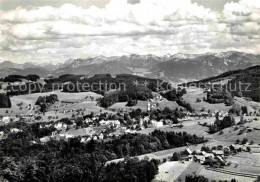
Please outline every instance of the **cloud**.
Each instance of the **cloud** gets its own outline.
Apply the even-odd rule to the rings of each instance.
[[[215,52],[240,49],[238,50],[256,53],[259,51],[260,13],[260,0],[241,0],[236,3],[226,3],[222,12],[216,12],[199,5],[188,0],[112,0],[103,8],[98,8],[94,6],[86,9],[70,4],[65,4],[58,8],[47,6],[31,9],[20,7],[10,11],[0,11],[0,49],[3,53],[0,60],[9,59],[16,61],[32,61],[27,59],[32,59],[40,61],[58,61],[74,57],[84,57],[100,55],[110,56],[135,53],[140,54],[155,54],[159,55],[182,52],[189,53]]]

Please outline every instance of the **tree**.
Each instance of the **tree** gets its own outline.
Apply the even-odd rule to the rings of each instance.
[[[247,106],[241,106],[242,115],[243,114],[244,114],[248,115],[248,111]]]
[[[39,181],[36,176],[36,171],[33,166],[32,164],[28,164],[26,167],[24,177],[24,181],[27,182],[39,182]]]
[[[173,161],[178,161],[180,158],[180,154],[176,152],[174,152],[171,159]]]
[[[11,101],[9,97],[10,96],[8,96],[4,94],[0,93],[0,108],[11,108],[12,104],[11,106]]]

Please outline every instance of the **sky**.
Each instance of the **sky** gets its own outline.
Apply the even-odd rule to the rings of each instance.
[[[0,0],[0,62],[8,60],[19,63],[28,62],[59,62],[67,60],[71,58],[82,58],[100,56],[116,56],[134,54],[152,54],[160,56],[168,54],[185,53],[197,53],[235,51],[240,51],[257,54],[260,52],[260,0],[148,0]]]

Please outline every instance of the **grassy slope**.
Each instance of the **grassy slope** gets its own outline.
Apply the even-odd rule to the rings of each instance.
[[[212,111],[224,111],[228,112],[231,107],[232,109],[232,106],[225,106],[225,104],[223,103],[215,104],[211,104],[207,102],[203,101],[203,97],[207,98],[206,97],[206,93],[203,93],[203,90],[198,88],[188,88],[187,90],[187,94],[184,94],[183,98],[186,102],[190,103],[193,108],[197,111],[199,111],[203,108],[205,108],[207,112],[208,108],[209,109]],[[248,101],[242,98],[235,97],[235,104],[242,106],[247,106],[249,112],[252,111],[252,112],[257,109],[260,109],[260,103],[255,102],[251,101]],[[202,101],[200,102],[196,102],[197,98],[198,98]]]

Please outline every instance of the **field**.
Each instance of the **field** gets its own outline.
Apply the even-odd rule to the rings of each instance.
[[[15,96],[11,97],[12,107],[13,108],[7,109],[0,109],[0,115],[5,116],[7,115],[13,117],[17,115],[28,115],[32,114],[32,115],[36,116],[40,115],[43,119],[43,120],[47,120],[48,117],[54,117],[58,116],[58,118],[72,117],[71,116],[76,112],[72,111],[64,113],[63,111],[66,111],[79,109],[83,109],[85,108],[84,114],[90,114],[91,112],[98,113],[102,110],[104,111],[104,109],[98,106],[97,107],[97,103],[96,99],[102,97],[101,95],[96,94],[92,92],[71,93],[67,93],[59,91],[52,91],[54,92],[39,93],[24,95]],[[59,101],[57,102],[49,108],[45,115],[39,114],[38,115],[35,111],[38,109],[33,110],[33,109],[28,109],[26,108],[30,103],[32,107],[38,108],[37,107],[39,106],[35,106],[36,99],[40,96],[44,96],[49,95],[52,94],[57,94],[58,96]],[[21,107],[22,109],[18,105],[19,103],[23,103]],[[94,100],[90,99],[90,96],[93,96]],[[109,112],[111,111],[107,111],[105,112]],[[8,113],[5,112],[8,111]]]
[[[247,173],[260,174],[260,153],[255,153],[253,152],[251,153],[242,152],[238,154],[233,156],[228,157],[227,161],[232,163],[231,164],[231,165],[226,168],[227,169],[234,171],[243,172]]]
[[[202,123],[207,122],[205,123],[210,123],[214,122],[215,118],[211,118],[207,119],[199,120],[186,121],[182,122],[183,127],[182,128],[175,126],[177,127],[169,127],[168,125],[158,128],[159,130],[166,131],[183,132],[185,131],[190,134],[195,134],[199,136],[210,137],[208,133],[207,134],[208,128],[209,127],[203,126],[198,124],[198,122]],[[140,132],[138,133],[148,134],[155,130],[157,128],[147,128],[137,132]]]
[[[138,101],[137,105],[132,107],[130,107],[126,106],[127,102],[122,102],[116,103],[113,105],[109,107],[109,108],[113,110],[117,110],[120,109],[125,111],[129,111],[133,109],[137,109],[139,108],[145,111],[147,110],[147,107],[148,101]],[[184,108],[180,106],[175,102],[169,101],[167,99],[163,99],[163,101],[158,101],[159,104],[157,108],[156,106],[156,109],[161,109],[161,110],[165,108],[166,107],[168,107],[172,109],[179,108]],[[153,96],[159,96],[159,94],[154,92],[153,91]],[[156,102],[151,102],[150,104],[152,105],[158,103]]]
[[[203,108],[207,109],[206,110],[206,111],[210,109],[212,111],[223,111],[227,112],[233,107],[231,106],[225,106],[225,104],[223,103],[213,104],[203,101],[203,97],[207,98],[206,97],[206,93],[203,93],[203,89],[195,88],[187,88],[187,94],[184,94],[183,97],[184,100],[191,104],[192,108],[193,108],[197,111],[199,111]],[[248,101],[242,98],[235,97],[234,101],[236,102],[234,103],[240,106],[247,106],[249,112],[254,111],[260,109],[260,104],[256,102],[250,101]],[[198,97],[201,101],[202,102],[196,102],[197,100]]]
[[[235,128],[237,127],[233,127],[227,128],[223,130],[223,134],[216,133],[212,136],[215,140],[231,142],[235,143],[238,138],[241,142],[244,138],[246,138],[250,141],[253,140],[254,142],[259,144],[260,142],[260,118],[258,117],[253,117],[258,119],[257,121],[253,120],[251,123],[247,123],[242,126],[240,125],[238,125],[238,129]],[[240,130],[244,130],[246,128],[253,128],[253,131],[245,131],[241,134],[239,134]],[[237,123],[239,120],[238,116],[236,119]],[[244,117],[247,118],[251,118],[249,117]]]
[[[192,162],[184,162],[184,163],[177,161],[169,161],[171,162],[166,162],[160,165],[159,168],[159,174],[155,177],[154,181],[158,180],[159,181],[168,181],[166,182],[174,181],[180,176],[191,163]]]
[[[220,172],[204,169],[203,169],[197,174],[200,175],[201,175],[205,177],[210,180],[214,180],[218,181],[222,180],[226,180],[231,181],[229,180],[235,179],[240,182],[251,182],[255,181],[255,178],[244,177],[240,176],[232,175]]]

